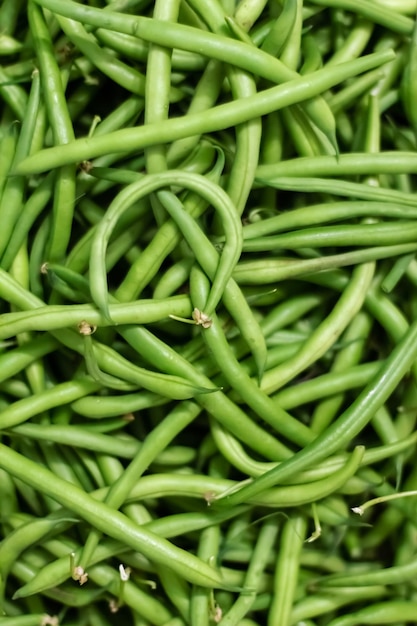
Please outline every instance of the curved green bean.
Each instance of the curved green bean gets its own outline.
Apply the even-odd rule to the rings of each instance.
[[[105,260],[105,248],[111,232],[120,215],[136,200],[146,194],[171,184],[184,186],[203,196],[215,206],[221,216],[227,241],[220,260],[207,304],[209,314],[216,304],[227,282],[240,255],[241,243],[241,226],[237,219],[234,208],[226,194],[218,187],[212,184],[204,177],[179,171],[172,170],[165,173],[151,175],[129,186],[117,198],[107,212],[106,218],[98,227],[93,239],[90,266],[91,292],[94,300],[101,310],[109,317],[107,297],[107,278],[104,266]],[[175,218],[177,222],[182,217],[186,220],[186,214],[182,211],[176,211]]]

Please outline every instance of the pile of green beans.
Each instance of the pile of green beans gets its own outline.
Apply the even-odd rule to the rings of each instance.
[[[417,409],[417,0],[1,0],[0,11],[0,626],[341,626],[417,624]]]

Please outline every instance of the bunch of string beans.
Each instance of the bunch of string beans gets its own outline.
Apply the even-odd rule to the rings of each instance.
[[[417,150],[417,0],[60,0],[3,0],[0,7],[0,588],[0,626],[302,626],[343,626],[417,623],[417,503],[416,451],[417,363]]]

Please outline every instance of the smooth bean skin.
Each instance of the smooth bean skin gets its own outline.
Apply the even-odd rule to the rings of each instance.
[[[39,488],[62,505],[71,509],[96,528],[116,539],[121,540],[154,561],[169,566],[181,576],[190,581],[203,586],[216,587],[222,587],[223,583],[217,571],[203,563],[198,558],[149,532],[138,527],[122,514],[95,500],[75,486],[64,481],[45,468],[37,465],[28,459],[6,447],[4,444],[0,444],[1,457],[0,466],[35,488]]]
[[[253,549],[252,557],[248,566],[244,582],[244,591],[238,598],[231,608],[222,617],[219,623],[223,626],[233,626],[242,624],[242,619],[250,610],[256,598],[256,595],[260,586],[260,580],[275,544],[278,532],[278,525],[275,520],[270,519],[264,522],[261,528],[255,545]]]
[[[61,383],[52,388],[20,400],[10,405],[2,411],[0,418],[0,429],[10,428],[27,420],[31,417],[54,407],[73,401],[78,398],[98,390],[101,386],[94,381],[84,379],[82,380],[75,380],[68,382]]]
[[[285,161],[272,165],[259,165],[255,177],[264,180],[275,177],[298,176],[303,177],[340,176],[392,173],[415,173],[417,169],[417,160],[415,154],[408,152],[388,152],[373,153],[362,152],[346,154],[340,154],[337,158],[333,156],[307,157]]]
[[[255,252],[279,249],[294,249],[306,247],[313,247],[354,246],[391,245],[405,243],[411,243],[416,236],[417,226],[415,222],[405,222],[397,224],[384,223],[378,224],[362,224],[358,226],[345,224],[339,227],[335,226],[325,226],[321,228],[300,230],[295,233],[288,233],[275,236],[249,239],[243,246],[243,252]]]
[[[280,388],[298,374],[314,362],[330,348],[361,308],[371,284],[375,270],[374,263],[363,265],[357,265],[352,273],[351,281],[332,311],[321,323],[319,327],[312,332],[299,352],[291,359],[266,373],[263,380],[262,387],[267,393]]]
[[[358,201],[349,201],[345,201],[311,205],[293,210],[279,215],[244,225],[243,230],[243,241],[255,239],[287,231],[296,231],[310,226],[346,220],[347,214],[350,220],[359,217],[390,217],[404,220],[417,218],[417,211],[415,207],[407,207],[388,202]],[[412,199],[407,195],[408,200]]]
[[[42,12],[39,6],[31,1],[28,5],[28,13],[29,23],[40,68],[41,85],[49,122],[51,126],[55,143],[60,144],[68,144],[74,140],[74,132],[65,97],[62,76],[55,57],[50,33]],[[48,246],[48,256],[50,260],[60,260],[67,248],[69,242],[74,212],[75,198],[75,166],[67,164],[57,172],[55,179],[51,230],[49,235]]]
[[[400,14],[396,11],[375,2],[371,7],[366,0],[311,0],[312,4],[316,4],[320,6],[333,7],[350,10],[369,19],[374,22],[401,34],[410,35],[413,27],[413,20]]]
[[[44,614],[36,614],[32,615],[23,615],[11,617],[12,616],[4,617],[0,617],[0,623],[4,626],[42,626],[45,622],[45,617],[52,619],[51,617]],[[49,621],[48,624],[52,624],[54,622]],[[57,626],[59,621],[56,621]]]
[[[321,499],[341,488],[344,484],[357,470],[364,452],[363,446],[357,446],[346,463],[329,476],[304,485],[299,484],[271,489],[248,501],[263,506],[281,508],[289,508]],[[216,479],[202,476],[184,475],[180,484],[176,481],[177,476],[166,474],[165,475],[144,477],[132,490],[127,501],[145,498],[152,493],[161,497],[173,493],[200,498],[206,494],[214,495],[213,504],[229,498],[228,492],[232,493],[239,483],[225,479]]]
[[[328,626],[355,626],[361,624],[396,624],[399,620],[411,623],[414,621],[417,613],[417,603],[412,601],[393,600],[372,605],[358,611],[349,616],[337,618],[330,622]]]
[[[277,483],[287,479],[292,475],[322,460],[343,447],[347,443],[351,441],[354,437],[372,417],[375,412],[391,394],[415,360],[417,353],[417,324],[412,324],[409,329],[383,365],[374,379],[365,388],[351,405],[339,418],[311,443],[307,445],[304,449],[254,481],[251,485],[245,486],[224,500],[230,505],[240,504],[248,498]]]
[[[233,273],[233,277],[238,284],[251,284],[254,273],[256,273],[257,281],[261,284],[268,284],[325,270],[366,263],[380,259],[393,257],[410,253],[417,250],[417,246],[411,243],[388,246],[378,246],[345,253],[330,255],[308,259],[264,259],[253,261],[243,261],[239,263]]]
[[[263,419],[273,426],[278,432],[301,445],[312,440],[310,431],[288,414],[280,410],[279,406],[274,404],[242,370],[229,347],[227,340],[222,330],[217,316],[213,313],[211,327],[204,330],[203,337],[209,350],[213,354],[218,366],[228,382],[241,396],[250,407]],[[205,302],[208,286],[207,281],[200,271],[194,268],[191,272],[190,294],[194,304],[198,309]],[[289,451],[284,450],[284,455],[288,456]]]
[[[361,183],[357,183],[335,178],[329,179],[324,178],[304,177],[273,177],[263,179],[257,177],[258,184],[266,185],[285,190],[301,190],[308,193],[317,192],[329,193],[338,196],[352,197],[356,199],[361,199],[373,201],[393,202],[397,202],[402,205],[415,207],[415,198],[413,194],[392,189],[380,188]]]
[[[386,592],[385,588],[381,586],[375,586],[362,589],[350,588],[343,588],[340,594],[317,594],[313,596],[307,596],[298,601],[293,607],[291,615],[292,624],[310,618],[314,618],[331,613],[343,607],[347,607],[351,604],[355,604],[360,601],[369,603],[372,600],[382,598]]]
[[[200,194],[213,204],[219,213],[225,230],[226,242],[216,274],[213,280],[213,293],[208,300],[209,313],[219,299],[219,294],[224,288],[239,257],[241,249],[241,226],[237,219],[234,208],[229,198],[222,190],[211,183],[206,179],[195,174],[190,174],[180,171],[171,170],[167,172],[149,176],[126,188],[109,208],[105,219],[98,227],[93,240],[90,264],[91,292],[96,305],[109,317],[107,299],[107,278],[105,268],[105,248],[111,232],[120,215],[135,201],[148,193],[155,191],[170,184],[175,184],[183,186]],[[174,219],[186,218],[186,213],[182,211]]]
[[[379,66],[391,60],[394,54],[389,51],[384,51],[328,69],[324,68],[306,77],[296,78],[283,85],[271,88],[237,102],[228,103],[216,106],[208,111],[177,119],[170,119],[160,124],[116,131],[105,136],[85,139],[78,139],[64,146],[57,146],[43,150],[38,153],[23,160],[14,170],[15,175],[26,175],[38,173],[63,165],[94,158],[107,153],[110,140],[113,152],[127,152],[147,147],[156,143],[166,143],[192,135],[212,132],[233,126],[276,110],[311,98],[350,77]],[[407,168],[404,162],[402,169]]]
[[[12,313],[5,313],[2,317],[0,323],[0,338],[3,339],[14,336],[19,333],[30,331],[47,331],[56,330],[61,328],[74,327],[83,320],[87,320],[90,324],[102,327],[121,324],[148,324],[166,319],[171,315],[190,317],[192,311],[189,297],[180,295],[167,299],[143,299],[134,303],[118,304],[109,305],[110,320],[92,305],[50,305],[27,311]]]
[[[285,523],[281,534],[279,555],[275,567],[273,590],[273,599],[269,608],[268,615],[268,625],[273,626],[277,624],[284,626],[288,626],[291,622],[290,620],[291,610],[294,600],[299,573],[301,552],[304,544],[307,527],[306,518],[300,515],[296,515],[289,518]]]

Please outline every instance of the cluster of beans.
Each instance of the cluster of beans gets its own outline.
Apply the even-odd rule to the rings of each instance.
[[[417,447],[417,258],[417,55],[416,0],[59,0],[2,0],[0,7],[0,559],[0,626],[213,626],[343,626],[417,623],[417,501]]]

